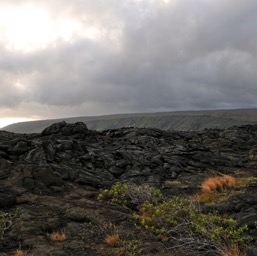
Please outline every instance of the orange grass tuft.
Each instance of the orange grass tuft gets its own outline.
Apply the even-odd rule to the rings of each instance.
[[[231,188],[235,186],[236,184],[236,178],[233,177],[229,175],[225,175],[223,178],[223,179],[225,183],[226,188]]]
[[[226,256],[246,256],[246,254],[241,252],[238,246],[239,245],[233,245],[227,248],[226,249],[225,253],[223,254]]]
[[[213,179],[215,180],[213,181],[215,185],[216,189],[215,187],[215,190],[220,192],[224,190],[225,188],[224,183],[225,183],[223,179],[223,177],[214,177]]]
[[[163,242],[165,242],[169,241],[169,237],[167,235],[163,235],[161,238],[162,243]]]
[[[216,185],[213,178],[209,178],[203,182],[201,186],[203,192],[209,193],[215,190],[216,190]]]
[[[222,177],[215,177],[206,179],[202,184],[201,187],[203,193],[209,193],[213,191],[221,191],[234,187],[236,184],[236,179],[233,177],[229,175],[226,175]]]
[[[61,232],[54,232],[49,235],[50,240],[55,241],[62,241],[66,240],[66,236],[65,233]]]
[[[119,243],[120,239],[119,235],[117,234],[113,235],[107,235],[107,237],[105,239],[106,244],[107,244],[112,247],[118,246],[116,245]]]
[[[26,255],[24,251],[20,250],[17,250],[15,254],[15,256],[25,256]]]

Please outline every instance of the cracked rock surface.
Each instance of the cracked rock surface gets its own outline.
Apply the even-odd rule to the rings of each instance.
[[[110,188],[116,181],[125,182],[138,185],[147,184],[160,189],[166,197],[174,195],[192,195],[199,191],[199,186],[204,179],[211,176],[213,172],[250,177],[257,177],[257,125],[249,125],[222,130],[218,129],[208,129],[198,132],[187,132],[169,131],[147,128],[135,128],[131,127],[100,132],[88,130],[87,126],[83,123],[68,124],[63,122],[52,125],[39,134],[17,134],[4,131],[0,131],[0,211],[7,213],[12,217],[17,207],[20,212],[19,217],[14,219],[4,231],[3,237],[0,241],[0,255],[14,255],[18,247],[30,251],[36,256],[45,255],[106,255],[104,241],[106,235],[113,225],[118,229],[126,230],[127,236],[132,239],[137,239],[139,231],[133,228],[132,211],[128,207],[111,204],[102,204],[97,201],[96,197],[100,188]],[[253,182],[249,183],[244,192],[231,198],[223,206],[217,206],[217,211],[225,212],[235,218],[242,224],[246,224],[250,227],[249,232],[256,241],[257,237],[257,230],[254,225],[257,220],[257,183],[253,178]],[[169,255],[160,244],[142,239],[142,248],[146,255]],[[49,238],[49,234],[55,230],[65,231],[67,238],[64,243],[53,242]],[[256,251],[253,244],[253,256]]]

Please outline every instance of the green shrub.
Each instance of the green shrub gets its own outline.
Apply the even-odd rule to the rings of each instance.
[[[100,191],[97,198],[99,202],[108,201],[122,205],[126,205],[130,202],[131,202],[137,205],[140,205],[146,201],[153,202],[151,203],[156,204],[162,200],[162,195],[159,189],[157,189],[148,185],[142,185],[138,186],[133,184],[129,185],[127,183],[123,183],[117,182],[109,189],[105,189]]]
[[[122,240],[121,246],[117,252],[116,255],[119,256],[137,256],[142,255],[142,250],[140,248],[139,244],[137,240],[124,240],[123,242]]]
[[[100,191],[97,198],[99,202],[108,201],[119,204],[124,205],[126,205],[128,202],[128,185],[125,183],[116,182],[110,189],[105,189]]]
[[[179,218],[183,218],[183,216],[187,210],[188,204],[188,200],[180,200],[177,196],[167,201],[161,203],[156,206],[148,201],[145,201],[141,206],[139,210],[139,214],[134,215],[135,218],[140,220],[140,224],[146,229],[157,235],[158,237],[163,235],[172,227],[176,226],[179,222]]]
[[[138,186],[134,185],[130,185],[128,189],[128,196],[129,198],[134,204],[139,205],[140,205],[147,201],[155,205],[156,204],[158,204],[163,198],[162,194],[160,190],[155,188],[148,185],[142,185]]]
[[[242,226],[238,226],[234,219],[222,216],[215,212],[203,213],[199,205],[186,198],[175,196],[164,202],[161,191],[147,185],[138,186],[117,182],[109,189],[101,190],[98,196],[98,200],[102,202],[104,200],[122,205],[126,205],[132,202],[138,205],[138,212],[133,215],[138,225],[153,234],[159,239],[166,242],[169,241],[169,249],[178,249],[182,251],[186,251],[187,255],[199,255],[200,250],[203,254],[226,255],[226,250],[233,247],[243,250],[253,239],[249,236],[244,235],[248,229],[247,225]]]
[[[237,228],[236,220],[224,218],[215,213],[209,213],[205,214],[201,212],[200,208],[189,200],[184,198],[180,198],[175,196],[169,200],[161,203],[155,206],[155,205],[147,201],[140,206],[139,213],[134,215],[138,222],[147,230],[156,235],[160,239],[163,237],[168,235],[176,247],[181,247],[192,249],[192,253],[197,248],[203,250],[214,248],[217,250],[231,244],[236,244],[242,248],[250,242],[252,238],[248,236],[244,236],[245,231],[249,228],[245,225]]]

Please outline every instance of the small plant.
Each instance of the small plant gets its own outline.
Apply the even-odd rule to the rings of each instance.
[[[229,197],[237,195],[244,193],[244,188],[246,188],[250,183],[255,182],[257,181],[257,178],[252,176],[244,177],[246,176],[240,177],[239,176],[236,180],[233,176],[225,175],[221,177],[212,178],[208,179],[202,183],[202,191],[192,197],[193,200],[200,203],[211,204],[217,204],[226,201]],[[237,175],[243,176],[240,170],[237,170],[239,171],[236,171]],[[215,182],[216,178],[220,181],[218,185],[217,186]],[[235,186],[241,189],[234,190],[230,190]]]
[[[128,189],[128,196],[131,201],[136,204],[139,205],[143,204],[146,200],[147,201],[151,203],[156,204],[162,200],[163,198],[162,194],[160,190],[155,188],[148,185],[142,185],[138,186],[134,185],[130,185]]]
[[[247,157],[248,161],[256,161],[257,159],[257,154],[250,153]]]
[[[104,255],[126,256],[138,256],[142,255],[142,251],[140,248],[139,244],[137,240],[122,240],[124,241],[119,241],[118,247],[113,247],[109,248],[110,250],[110,252]]]
[[[229,175],[226,175],[221,178],[223,183],[223,188],[225,189],[229,189],[235,187],[236,183],[237,183],[237,179]]]
[[[257,178],[252,176],[247,176],[249,177],[242,177],[237,179],[237,186],[240,187],[245,187],[249,185],[250,183],[257,182]]]
[[[113,234],[115,235],[107,235],[107,237],[105,239],[105,243],[110,246],[113,247],[117,246],[119,244],[120,240],[120,238],[118,234]]]
[[[128,201],[128,185],[125,183],[116,182],[110,189],[105,189],[100,191],[97,198],[99,202],[107,201],[111,201],[112,203],[123,204],[121,205],[126,205]]]
[[[101,190],[97,197],[98,201],[102,202],[105,201],[109,201],[113,203],[124,205],[126,205],[130,202],[131,202],[137,205],[140,205],[146,201],[152,202],[152,203],[156,204],[160,201],[162,200],[162,195],[159,189],[157,189],[148,185],[145,185],[137,186],[133,184],[129,185],[127,183],[123,183],[117,182],[109,189],[107,189]]]
[[[214,192],[205,192],[203,193],[204,192],[197,194],[192,197],[194,201],[196,201],[200,203],[203,203],[208,204],[219,198],[219,194]]]
[[[22,250],[18,249],[15,254],[15,256],[26,256],[26,253]]]
[[[203,193],[209,193],[214,191],[218,191],[220,192],[233,187],[236,185],[236,178],[233,177],[229,175],[226,175],[222,177],[217,177],[209,178],[202,183],[201,188]]]
[[[16,208],[15,213],[13,214],[8,213],[0,212],[0,238],[1,240],[3,236],[5,231],[9,229],[12,225],[12,221],[18,217],[20,213],[19,210],[19,208]]]
[[[6,228],[7,220],[8,222],[7,215],[9,214],[5,213],[0,213],[0,240],[3,236],[4,232]]]
[[[197,194],[193,196],[193,200],[194,200],[200,203],[204,203],[209,204],[215,201],[224,201],[230,195],[227,192],[228,189],[233,188],[237,183],[239,186],[239,181],[235,178],[229,175],[223,175],[225,176],[209,178],[204,181],[201,185],[201,193]]]
[[[241,251],[238,245],[237,244],[233,244],[235,245],[232,245],[226,248],[224,254],[224,256],[248,256],[245,253],[241,252]]]
[[[49,237],[51,241],[63,241],[67,239],[66,236],[67,235],[63,232],[54,232],[50,234],[49,233]]]
[[[120,246],[118,253],[117,251],[117,256],[138,256],[142,255],[142,250],[140,248],[139,244],[137,240],[126,240],[122,242],[121,247]]]
[[[0,212],[0,239],[2,239],[5,231],[9,229],[12,225],[13,221],[14,220],[19,217],[20,213],[20,209],[18,208],[16,208],[14,213],[12,214],[13,213]]]
[[[177,197],[173,197],[168,201],[161,203],[156,206],[153,204],[147,201],[142,204],[139,210],[139,214],[134,214],[134,216],[144,228],[155,234],[160,239],[165,235],[170,228],[177,225],[180,221],[180,219],[183,219],[188,211],[189,201],[186,199],[182,199]]]

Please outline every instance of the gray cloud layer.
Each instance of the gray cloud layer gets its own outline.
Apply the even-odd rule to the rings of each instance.
[[[48,1],[37,1],[37,5],[48,10],[50,16],[54,19],[69,17],[81,22],[86,29],[96,25],[101,33],[100,40],[74,35],[74,40],[68,43],[60,38],[43,49],[26,53],[8,50],[4,43],[0,44],[0,90],[0,112],[2,116],[15,113],[38,116],[42,118],[77,115],[89,115],[125,112],[139,112],[190,109],[249,107],[257,107],[257,25],[257,0],[236,1],[232,0],[183,0],[166,2],[159,0],[136,0],[81,1],[77,0],[65,2],[54,0]],[[14,1],[7,0],[0,3],[16,6],[21,2],[32,3],[36,1]]]

